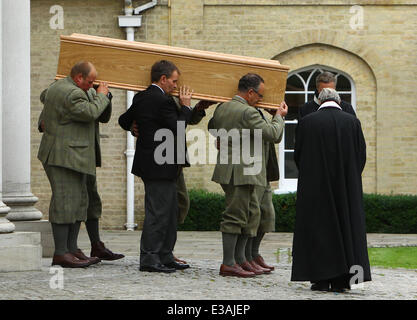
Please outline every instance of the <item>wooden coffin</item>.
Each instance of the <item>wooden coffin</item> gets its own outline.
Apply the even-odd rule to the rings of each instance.
[[[56,79],[66,77],[75,63],[84,60],[91,61],[95,66],[98,72],[98,81],[107,81],[110,87],[135,91],[145,90],[150,84],[150,70],[155,61],[164,59],[174,62],[181,72],[179,85],[187,85],[194,90],[193,98],[221,102],[229,101],[236,93],[239,79],[248,72],[260,74],[265,81],[265,92],[263,100],[258,107],[276,108],[284,98],[287,76],[289,70],[288,66],[281,65],[278,61],[183,48],[101,37],[79,34],[73,34],[69,36],[61,36],[59,61]],[[174,96],[179,94],[175,91]]]

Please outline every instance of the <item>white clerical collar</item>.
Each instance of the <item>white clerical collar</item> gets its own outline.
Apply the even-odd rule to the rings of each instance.
[[[152,83],[152,85],[158,87],[165,95],[165,92],[161,87],[154,83]]]
[[[317,97],[314,95],[314,99],[313,97],[315,103],[318,105],[320,105],[320,103]]]
[[[327,108],[331,107],[340,109],[341,111],[342,109],[336,102],[332,101],[328,101],[321,104],[321,105],[318,110],[322,109],[323,108]]]

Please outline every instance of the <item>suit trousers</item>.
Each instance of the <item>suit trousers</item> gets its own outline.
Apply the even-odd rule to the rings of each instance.
[[[177,179],[178,204],[179,209],[178,214],[178,224],[183,224],[190,208],[190,203],[189,196],[185,182],[183,171],[182,169]]]
[[[159,263],[164,264],[169,263],[174,261],[173,251],[177,237],[177,224],[178,206],[177,187],[176,180],[144,180],[145,192],[145,216],[141,238],[140,247],[140,266],[151,266]]]

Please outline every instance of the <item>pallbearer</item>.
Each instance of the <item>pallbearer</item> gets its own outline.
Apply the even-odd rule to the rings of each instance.
[[[39,129],[43,134],[38,154],[39,159],[43,165],[51,185],[52,195],[49,211],[49,219],[52,225],[52,229],[55,245],[55,251],[52,263],[66,267],[83,267],[104,260],[115,260],[125,257],[121,254],[115,254],[105,247],[99,236],[99,221],[102,209],[101,200],[97,191],[96,176],[96,166],[101,166],[99,122],[105,123],[110,120],[112,109],[111,94],[106,83],[101,83],[95,91],[93,84],[97,77],[97,71],[91,63],[84,60],[75,64],[71,70],[70,76],[55,82],[48,88],[43,91],[40,97],[44,107],[39,119]],[[85,221],[92,248],[91,257],[87,257],[77,246],[77,239],[81,221]]]
[[[261,100],[265,92],[265,86],[263,78],[256,74],[249,73],[239,79],[238,91],[231,101],[222,104],[217,107],[208,125],[209,129],[219,131],[224,130],[227,135],[237,131],[238,146],[235,138],[223,137],[220,133],[220,151],[217,158],[217,163],[211,180],[220,184],[225,193],[226,208],[223,213],[220,227],[223,243],[223,262],[220,268],[220,275],[225,276],[252,277],[260,273],[247,261],[245,250],[248,238],[256,237],[260,221],[260,208],[255,188],[258,186],[266,188],[268,184],[267,180],[266,165],[269,143],[278,142],[281,137],[284,126],[283,118],[287,113],[288,108],[284,101],[276,110],[272,121],[265,121],[255,107]],[[245,148],[249,148],[255,155],[252,163],[245,163],[243,156],[246,152]],[[226,163],[223,163],[222,155],[223,141],[227,148]],[[259,153],[253,152],[257,147],[261,147]],[[251,133],[245,139],[244,131]],[[235,161],[236,154],[241,157]],[[260,133],[257,138],[256,133]]]

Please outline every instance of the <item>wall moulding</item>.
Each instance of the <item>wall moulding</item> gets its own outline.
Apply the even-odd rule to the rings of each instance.
[[[417,0],[319,0],[301,0],[297,1],[289,0],[243,0],[239,1],[231,0],[204,0],[204,5],[207,6],[352,6],[356,5],[365,6],[393,6],[406,5],[417,6]]]

